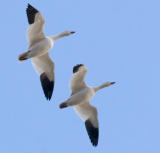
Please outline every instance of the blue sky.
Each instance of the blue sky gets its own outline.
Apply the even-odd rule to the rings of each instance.
[[[122,153],[159,153],[160,125],[159,119],[160,113],[160,98],[159,94],[160,80],[159,62],[160,52],[160,22],[159,18],[160,14],[160,2],[157,0],[98,0],[77,1],[73,0],[33,1],[35,0],[25,1],[16,0],[12,1],[7,0],[1,2],[1,7],[0,11],[1,17],[0,31],[1,35],[1,54],[0,67],[1,71],[0,88],[1,93],[0,112],[0,153],[52,153],[56,152],[63,153]],[[20,53],[27,50],[26,31],[28,25],[25,10],[28,2],[41,11],[46,20],[45,29],[46,35],[53,35],[66,30],[73,30],[77,33],[71,36],[57,41],[50,54],[56,65],[55,73],[56,77],[55,88],[51,101],[46,101],[40,83],[39,78],[33,69],[29,60],[22,63],[18,62],[17,58]],[[63,101],[70,96],[69,83],[72,73],[72,67],[79,63],[84,63],[88,68],[88,73],[86,77],[86,82],[90,85],[96,86],[106,81],[115,81],[116,85],[100,90],[90,102],[98,108],[99,115],[100,129],[99,145],[96,148],[92,147],[83,123],[71,108],[60,110],[58,106]]]

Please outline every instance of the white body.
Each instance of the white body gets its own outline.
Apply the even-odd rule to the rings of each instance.
[[[76,112],[85,123],[86,128],[89,136],[93,145],[96,146],[98,143],[98,132],[99,134],[98,125],[98,113],[96,108],[89,103],[90,99],[94,96],[97,91],[101,89],[109,86],[115,83],[113,82],[107,82],[97,87],[91,87],[87,86],[84,79],[85,79],[85,76],[88,70],[87,69],[84,65],[80,64],[73,68],[73,75],[70,81],[70,88],[72,92],[70,97],[64,102],[60,104],[60,108],[63,108],[69,106],[73,106]]]
[[[84,87],[86,88],[82,89],[78,92],[72,95],[67,101],[68,105],[73,105],[71,106],[84,103],[88,103],[89,100],[94,96],[95,92],[93,88],[91,87]]]
[[[36,43],[31,46],[30,46],[28,50],[30,51],[29,54],[29,56],[33,58],[34,57],[36,57],[41,56],[49,52],[52,47],[53,47],[54,41],[49,37],[45,37],[45,38]]]
[[[22,61],[23,61],[30,58],[32,59],[32,64],[35,70],[40,76],[40,78],[43,90],[46,97],[46,98],[50,100],[54,86],[54,63],[49,56],[48,52],[50,51],[54,44],[54,43],[56,40],[65,36],[68,36],[74,33],[75,32],[70,31],[66,31],[61,33],[61,34],[54,36],[45,36],[44,32],[44,28],[45,20],[39,11],[29,4],[26,10],[27,15],[29,24],[29,26],[27,30],[27,40],[29,45],[28,50],[27,52],[23,53],[19,56],[19,60]]]

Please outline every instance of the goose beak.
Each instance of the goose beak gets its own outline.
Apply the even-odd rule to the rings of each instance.
[[[117,82],[111,82],[110,84],[112,85],[116,83]]]
[[[76,32],[72,31],[69,33],[73,34]]]

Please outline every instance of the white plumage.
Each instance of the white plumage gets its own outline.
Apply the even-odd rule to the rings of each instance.
[[[32,64],[37,73],[40,75],[41,84],[46,98],[50,100],[51,98],[54,86],[54,63],[49,56],[48,52],[53,46],[55,41],[60,38],[63,37],[68,36],[74,33],[73,31],[66,31],[61,33],[61,34],[54,36],[50,36],[46,37],[44,33],[44,26],[45,20],[39,11],[29,4],[26,10],[29,26],[27,32],[27,39],[29,46],[28,51],[19,55],[19,60],[22,61],[26,60],[27,59],[32,58]]]
[[[98,124],[98,120],[97,115],[98,115],[96,107],[92,106],[89,102],[96,92],[101,89],[109,86],[115,83],[116,82],[107,82],[97,87],[91,87],[87,86],[84,79],[85,79],[85,76],[88,70],[87,69],[83,64],[79,64],[73,67],[73,75],[70,82],[70,88],[72,92],[70,97],[64,102],[60,104],[60,108],[64,108],[69,106],[73,106],[76,112],[85,123],[85,126],[91,141],[94,146],[98,146],[99,129]]]

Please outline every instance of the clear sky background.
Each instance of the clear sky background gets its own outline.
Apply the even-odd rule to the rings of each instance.
[[[0,80],[0,153],[104,153],[160,153],[160,47],[160,0],[67,0],[31,0],[27,1],[17,0],[6,0],[1,2],[0,16],[1,20],[0,25],[1,54],[0,67],[1,71]],[[17,58],[20,53],[27,50],[26,31],[28,24],[25,10],[28,2],[41,11],[46,20],[45,29],[46,35],[53,35],[66,30],[75,30],[76,34],[57,41],[50,54],[56,65],[55,74],[56,76],[54,93],[50,102],[45,99],[41,86],[39,78],[32,67],[30,60],[20,63],[18,62]],[[88,73],[86,77],[86,81],[90,86],[95,86],[107,81],[115,81],[116,85],[100,90],[90,102],[98,108],[100,128],[99,144],[96,148],[92,146],[88,137],[84,124],[75,113],[72,107],[62,110],[59,109],[59,104],[70,96],[69,84],[73,66],[79,63],[84,63],[88,68]]]

